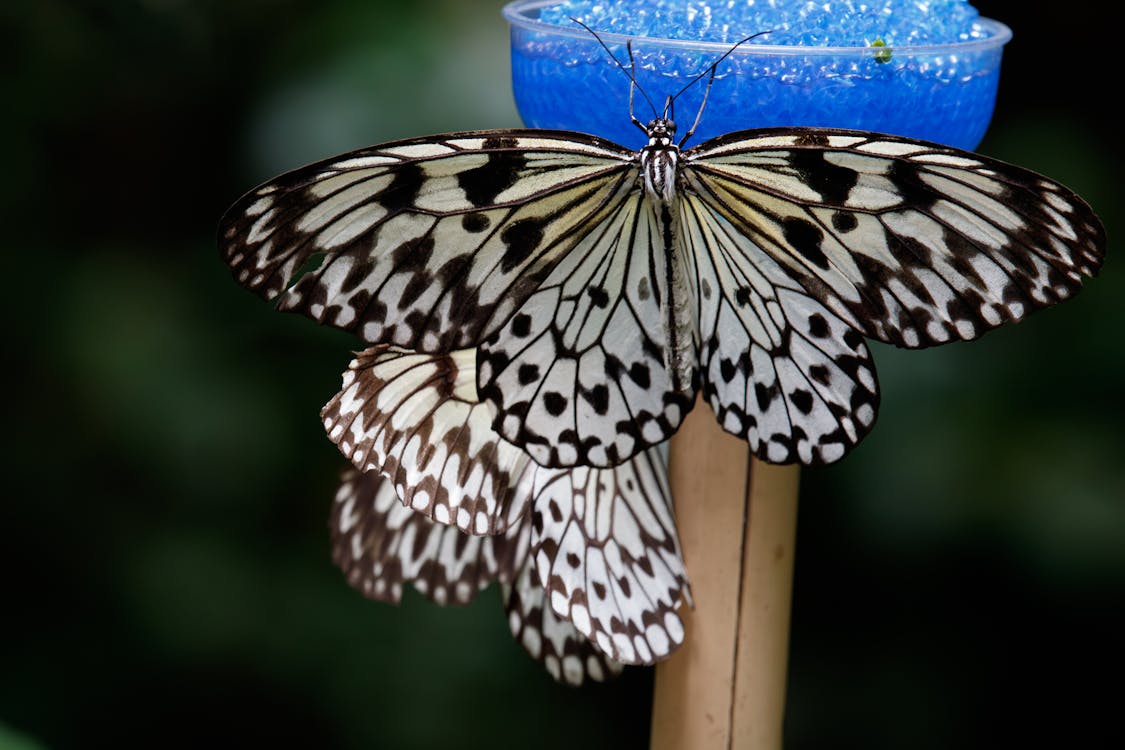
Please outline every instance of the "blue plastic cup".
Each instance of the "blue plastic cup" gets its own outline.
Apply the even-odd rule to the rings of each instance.
[[[768,45],[755,42],[740,46],[720,64],[699,126],[690,146],[731,131],[778,126],[810,126],[851,128],[906,136],[972,150],[978,146],[990,122],[995,103],[1003,46],[1012,36],[1008,26],[983,17],[976,22],[982,38],[950,44],[898,47],[825,47]],[[539,22],[539,11],[557,0],[516,0],[502,10],[511,27],[511,69],[516,105],[526,126],[570,130],[597,135],[636,149],[645,144],[644,134],[629,121],[629,80],[592,35],[577,24],[566,26]],[[599,34],[620,61],[627,61],[626,42],[632,40],[638,81],[656,110],[662,110],[664,102],[731,48],[732,44],[606,34]],[[694,120],[705,90],[706,76],[675,100],[675,117],[682,133]],[[636,117],[644,123],[655,115],[648,102],[638,94],[634,105]]]

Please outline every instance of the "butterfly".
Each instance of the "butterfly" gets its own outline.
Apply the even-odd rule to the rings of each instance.
[[[234,204],[220,223],[220,251],[240,283],[280,306],[358,335],[368,343],[433,354],[474,350],[479,396],[494,406],[493,430],[544,467],[614,466],[670,438],[701,393],[725,430],[747,440],[755,456],[773,463],[825,464],[843,458],[873,427],[880,397],[867,337],[910,349],[967,339],[1073,295],[1102,266],[1105,230],[1089,206],[1068,188],[1030,170],[939,144],[863,131],[800,127],[745,130],[684,148],[703,115],[677,140],[672,96],[645,126],[631,113],[636,71],[613,59],[630,78],[630,118],[648,137],[640,151],[577,132],[524,129],[464,132],[408,139],[361,149],[289,172],[251,191]]]
[[[342,389],[322,410],[325,429],[354,465],[345,474],[332,513],[333,556],[351,584],[373,599],[398,602],[404,580],[438,603],[467,604],[479,590],[495,579],[503,585],[510,626],[518,641],[558,679],[574,684],[615,674],[623,664],[650,664],[669,655],[683,640],[684,630],[676,609],[691,598],[673,518],[663,454],[655,448],[612,468],[549,469],[538,465],[491,430],[493,406],[475,395],[473,351],[431,356],[378,345],[358,354],[344,374]]]

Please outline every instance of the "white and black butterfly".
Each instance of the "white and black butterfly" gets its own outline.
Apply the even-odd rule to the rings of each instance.
[[[937,144],[869,132],[814,128],[765,129],[732,133],[683,151],[667,107],[645,127],[649,143],[637,152],[582,133],[518,129],[437,135],[372,146],[295,170],[252,190],[230,209],[219,228],[222,254],[240,283],[268,299],[376,343],[429,354],[476,348],[478,392],[495,407],[494,429],[545,467],[614,466],[669,438],[702,391],[725,430],[747,439],[754,453],[766,461],[814,464],[838,460],[872,428],[878,404],[876,377],[865,336],[909,348],[968,339],[1072,295],[1102,264],[1106,234],[1090,207],[1066,187],[1025,169]]]
[[[608,674],[618,664],[650,664],[669,655],[683,640],[685,630],[676,610],[689,598],[687,576],[677,537],[664,459],[659,449],[645,450],[615,468],[543,468],[492,431],[494,405],[476,398],[474,352],[460,351],[447,355],[420,354],[378,346],[360,353],[345,372],[343,388],[322,410],[326,430],[355,467],[346,474],[332,514],[333,556],[353,585],[375,600],[398,601],[405,580],[439,603],[466,603],[493,579],[504,585],[510,623],[514,636],[558,678],[574,683],[586,675]]]

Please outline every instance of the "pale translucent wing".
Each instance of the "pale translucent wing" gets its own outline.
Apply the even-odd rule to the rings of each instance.
[[[615,211],[603,220],[583,228],[584,237],[493,337],[479,348],[479,393],[497,407],[496,430],[506,439],[523,448],[541,465],[557,468],[580,465],[611,466],[669,438],[695,401],[690,382],[685,392],[678,393],[664,357],[667,343],[660,301],[667,298],[664,250],[657,216],[636,185],[633,198],[617,204]]]
[[[575,468],[568,471],[538,469],[532,515],[531,551],[540,585],[546,590],[551,608],[614,660],[631,664],[650,664],[669,655],[683,640],[684,630],[677,611],[688,595],[688,582],[676,532],[664,462],[659,449],[650,449],[614,469]]]
[[[815,464],[838,460],[872,428],[879,403],[875,371],[864,337],[815,299],[766,252],[698,197],[689,195],[681,197],[681,226],[702,339],[700,357],[703,392],[724,429],[747,440],[754,454],[769,462]]]
[[[975,337],[989,329],[1072,295],[1101,266],[1105,243],[1104,229],[1088,206],[1068,189],[1035,173],[985,157],[939,145],[859,131],[792,128],[732,133],[683,153],[683,191],[698,195],[786,270],[813,297],[861,333],[899,346],[916,347]]]
[[[400,602],[403,583],[410,583],[420,592],[438,604],[467,604],[499,574],[491,537],[471,536],[452,526],[443,526],[402,505],[392,484],[376,472],[363,473],[350,466],[343,474],[332,508],[330,523],[333,561],[344,573],[349,583],[369,598],[394,603]]]
[[[344,374],[342,389],[320,413],[329,436],[360,471],[381,471],[391,478],[404,504],[443,524],[452,524],[473,534],[496,534],[507,528],[511,518],[522,516],[529,498],[529,489],[520,490],[520,483],[530,459],[521,451],[500,439],[492,429],[494,413],[487,404],[478,403],[475,385],[476,372],[474,350],[461,350],[448,355],[417,354],[376,346],[358,354]]]
[[[516,642],[534,659],[540,662],[553,678],[568,685],[580,686],[588,679],[600,682],[620,674],[623,667],[620,662],[612,660],[579,633],[573,624],[558,617],[547,604],[547,592],[540,583],[528,550],[532,526],[524,522],[515,533],[508,533],[502,550],[497,550],[497,555],[504,555],[514,574],[513,581],[503,584],[504,604],[508,625]]]
[[[297,310],[320,322],[356,333],[368,342],[390,344],[417,351],[440,352],[476,345],[499,326],[532,292],[559,259],[582,238],[584,228],[600,220],[623,184],[637,179],[630,151],[591,136],[560,132],[515,130],[470,132],[411,139],[355,151],[287,173],[244,195],[223,217],[218,237],[222,255],[242,285],[277,303],[282,310]]]

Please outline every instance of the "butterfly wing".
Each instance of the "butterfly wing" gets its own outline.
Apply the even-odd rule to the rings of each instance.
[[[490,537],[469,536],[453,526],[442,526],[401,504],[393,484],[376,472],[364,472],[351,467],[344,471],[333,503],[330,521],[333,562],[344,572],[349,584],[371,599],[393,603],[400,602],[403,583],[411,583],[418,591],[439,604],[467,604],[498,575],[499,568]]]
[[[470,536],[454,526],[441,525],[401,504],[393,484],[376,472],[363,472],[351,467],[344,470],[331,512],[332,560],[344,573],[349,583],[371,599],[399,604],[404,583],[408,583],[432,601],[444,605],[465,605],[494,580],[501,582],[509,626],[518,643],[558,681],[577,686],[588,680],[603,681],[621,673],[622,667],[580,634],[572,623],[557,616],[546,602],[546,593],[539,581],[529,554],[531,527],[526,521],[512,524],[504,535]]]
[[[473,534],[499,534],[524,513],[531,489],[519,490],[530,458],[523,452],[500,439],[492,429],[495,410],[477,400],[475,351],[462,350],[446,355],[415,354],[378,345],[358,354],[344,374],[342,389],[320,413],[329,436],[360,471],[379,471],[390,477],[403,503],[440,523],[454,525]]]
[[[534,659],[540,662],[555,680],[574,686],[582,685],[586,680],[605,681],[619,674],[625,666],[611,659],[577,630],[572,622],[558,616],[547,602],[547,592],[540,583],[530,551],[532,530],[530,520],[526,518],[509,530],[503,539],[492,537],[499,568],[503,599],[510,631],[516,641]]]
[[[419,352],[444,352],[479,344],[534,292],[539,282],[626,193],[636,177],[631,151],[591,136],[563,132],[516,130],[471,132],[405,140],[356,151],[292,171],[253,190],[235,203],[220,222],[220,252],[240,283],[286,310],[299,311],[320,322],[353,332],[369,343],[391,344]]]
[[[694,294],[701,333],[700,366],[704,394],[724,429],[747,440],[754,454],[771,462],[814,464],[838,460],[866,434],[874,423],[878,402],[876,375],[864,337],[815,299],[791,275],[747,235],[694,194],[682,196],[680,205],[687,273]]]
[[[676,532],[664,460],[659,449],[651,449],[612,469],[578,467],[568,470],[537,469],[531,520],[531,552],[538,580],[555,615],[565,619],[615,661],[632,664],[650,664],[669,655],[684,639],[684,628],[676,610],[689,596],[688,580]]]
[[[583,228],[584,236],[501,329],[481,346],[479,373],[481,396],[495,403],[498,411],[494,427],[504,438],[523,448],[541,465],[555,467],[582,465],[606,467],[616,465],[649,447],[667,441],[694,403],[694,392],[678,392],[665,361],[666,337],[660,300],[668,298],[663,275],[665,249],[656,213],[637,186],[630,198],[617,204],[613,213],[598,223]]]
[[[1105,248],[1104,228],[1088,206],[1070,190],[1038,174],[990,158],[931,143],[859,131],[795,128],[732,133],[683,153],[684,191],[695,195],[770,256],[813,297],[862,334],[900,346],[917,347],[974,338],[989,329],[1070,296],[1100,268]]]

